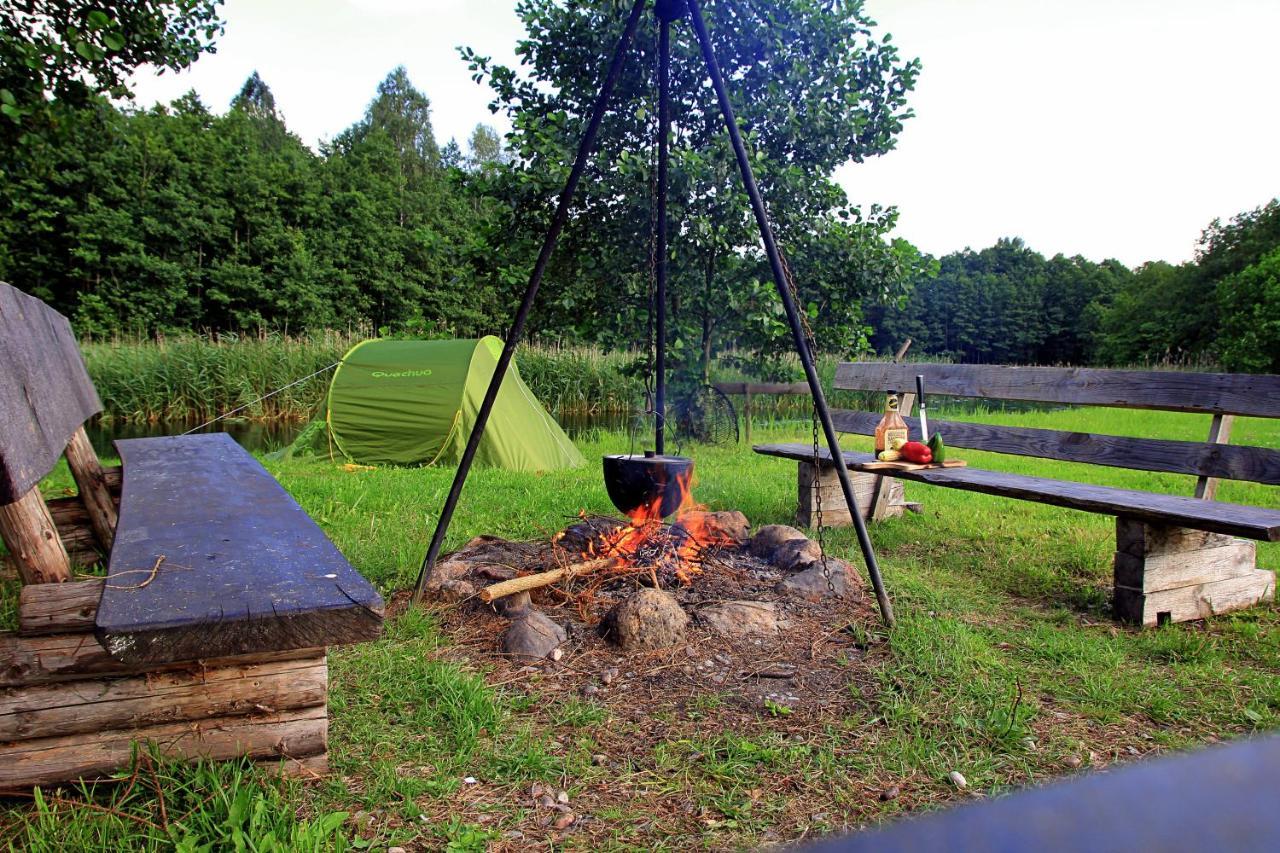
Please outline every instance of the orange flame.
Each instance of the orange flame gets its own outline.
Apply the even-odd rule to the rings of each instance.
[[[678,581],[686,586],[702,569],[703,557],[708,549],[736,542],[715,524],[705,507],[694,502],[692,495],[691,471],[677,474],[680,502],[671,525],[665,524],[661,513],[662,495],[657,496],[628,515],[629,523],[615,530],[604,533],[588,544],[583,556],[587,558],[616,557],[619,571],[643,569],[655,575],[659,567],[672,569]]]

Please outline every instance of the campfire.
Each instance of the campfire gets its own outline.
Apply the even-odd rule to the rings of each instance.
[[[703,569],[704,563],[715,560],[717,551],[740,544],[732,529],[725,529],[725,520],[692,500],[691,471],[684,471],[675,476],[679,503],[672,523],[667,523],[661,511],[664,498],[658,495],[643,503],[629,514],[627,523],[619,525],[610,518],[589,519],[584,512],[579,517],[600,532],[588,538],[584,547],[578,548],[576,556],[610,571],[625,573],[647,573],[654,588],[676,584],[688,586]],[[553,538],[553,544],[562,546],[569,531],[563,531]]]
[[[580,645],[605,642],[623,652],[670,648],[686,642],[690,632],[701,630],[727,637],[776,637],[800,616],[826,613],[841,605],[862,605],[858,576],[841,560],[823,556],[816,542],[794,527],[768,524],[752,532],[748,519],[738,511],[711,511],[693,500],[691,466],[648,496],[622,518],[580,512],[570,525],[543,541],[513,542],[494,537],[480,536],[438,564],[426,589],[433,598],[459,605],[462,612],[493,612],[509,621],[500,642],[504,654],[529,661],[560,659],[569,640]]]

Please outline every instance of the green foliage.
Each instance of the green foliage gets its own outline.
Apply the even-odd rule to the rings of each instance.
[[[214,115],[192,94],[151,111],[118,110],[102,105],[75,113],[60,144],[29,149],[0,167],[8,179],[0,188],[0,276],[45,299],[72,318],[81,333],[97,336],[206,328],[220,331],[317,329],[370,324],[389,331],[448,336],[478,335],[493,328],[493,316],[507,309],[493,301],[488,247],[500,237],[493,229],[495,203],[468,190],[466,173],[441,167],[429,121],[429,103],[398,67],[382,84],[364,119],[341,136],[319,157],[285,128],[268,85],[254,72],[223,116]]]
[[[214,851],[256,851],[260,853],[337,853],[352,848],[343,830],[349,814],[344,811],[330,811],[304,819],[288,804],[298,796],[299,786],[247,761],[189,765],[167,762],[144,750],[135,760],[138,768],[125,771],[124,777],[137,773],[134,783],[81,784],[73,792],[34,790],[32,805],[12,848],[32,851],[97,850],[170,851],[181,853],[210,853]]]
[[[1117,294],[1113,305],[1102,313],[1103,337],[1097,359],[1105,363],[1162,362],[1219,362],[1226,370],[1280,371],[1280,336],[1277,332],[1275,262],[1271,259],[1280,247],[1280,199],[1274,199],[1262,207],[1239,214],[1226,224],[1216,219],[1203,232],[1195,261],[1176,267],[1159,261],[1139,268],[1128,285]]]
[[[838,165],[888,152],[910,111],[904,107],[920,65],[900,58],[889,37],[874,35],[860,4],[808,1],[719,0],[706,7],[709,31],[765,197],[820,343],[833,350],[845,350],[862,335],[861,299],[896,292],[917,257],[883,239],[896,217],[892,210],[854,208],[830,176]],[[712,351],[735,343],[771,358],[791,347],[731,149],[691,28],[681,21],[673,30],[670,220],[670,360],[677,373],[694,379],[706,376]],[[600,136],[533,321],[539,328],[567,329],[607,344],[636,341],[648,305],[656,124],[656,24],[646,15],[600,130]],[[512,258],[531,255],[571,162],[602,73],[626,19],[621,6],[611,0],[563,4],[545,0],[527,0],[516,8],[529,34],[518,46],[519,67],[501,66],[465,47],[462,52],[478,81],[488,82],[495,95],[490,108],[506,110],[514,127],[509,139],[519,164],[495,187],[511,204],[513,232],[530,236],[510,244]]]
[[[1100,308],[1129,277],[1129,272],[1115,260],[1097,264],[1078,257],[1057,256],[1048,260],[1018,239],[1008,239],[980,252],[967,250],[942,257],[935,276],[917,276],[914,292],[908,297],[872,314],[874,349],[891,354],[909,337],[913,342],[913,353],[939,356],[962,362],[997,363],[1085,363],[1092,358],[1099,332]]]
[[[1222,341],[1221,358],[1224,368],[1237,371],[1280,373],[1280,244],[1255,263],[1221,280],[1218,289]]]
[[[916,274],[911,295],[870,313],[873,349],[892,354],[907,337],[913,340],[913,354],[969,362],[1037,364],[1220,366],[1230,371],[1280,372],[1280,199],[1223,223],[1216,220],[1204,231],[1196,260],[1176,266],[1162,261],[1150,262],[1130,271],[1114,259],[1100,263],[1059,255],[1047,260],[1018,239],[1005,239],[982,251],[965,250],[941,258],[935,273]]]
[[[323,414],[322,406],[332,373],[324,371],[367,335],[319,332],[303,336],[273,334],[159,337],[153,340],[114,340],[82,343],[81,351],[104,406],[104,419],[134,423],[190,423],[208,420],[245,405],[239,417],[268,419],[281,418],[303,419]],[[634,411],[642,399],[643,385],[634,368],[640,358],[632,352],[583,347],[525,345],[518,350],[516,360],[519,371],[538,399],[556,415],[619,414]],[[318,371],[318,375],[255,403],[260,398]]]
[[[206,52],[213,51],[213,40],[223,31],[217,10],[223,0],[36,0],[0,5],[0,160],[7,159],[15,146],[36,146],[41,139],[55,136],[61,124],[72,117],[75,111],[99,101],[102,96],[123,97],[129,94],[127,79],[142,64],[175,71],[185,68]]]

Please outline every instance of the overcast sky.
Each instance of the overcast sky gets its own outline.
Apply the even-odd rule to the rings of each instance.
[[[1019,236],[1044,254],[1081,254],[1097,261],[1111,256],[1131,265],[1154,259],[1181,261],[1191,257],[1200,231],[1214,217],[1226,218],[1280,196],[1280,110],[1276,106],[1280,1],[1263,0],[869,0],[867,8],[907,56],[920,56],[925,67],[910,103],[917,113],[900,136],[898,151],[836,173],[856,203],[896,204],[902,213],[897,233],[931,254],[988,246],[1001,236]],[[182,75],[140,73],[134,81],[140,105],[169,100],[194,87],[212,108],[222,110],[255,68],[271,88],[290,128],[313,147],[361,118],[378,82],[397,64],[405,64],[413,81],[432,99],[434,128],[442,144],[452,136],[464,143],[477,121],[507,127],[487,110],[488,88],[473,84],[454,47],[465,44],[509,64],[522,31],[511,0],[227,0],[224,15],[228,25],[217,50]]]

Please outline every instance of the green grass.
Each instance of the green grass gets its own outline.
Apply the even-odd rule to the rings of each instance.
[[[480,850],[492,842],[588,849],[722,849],[836,831],[965,798],[946,782],[949,770],[962,771],[974,791],[990,794],[1093,767],[1280,726],[1280,611],[1271,605],[1213,620],[1142,631],[1116,626],[1108,610],[1114,519],[908,482],[906,492],[925,512],[873,525],[872,533],[900,624],[887,634],[874,620],[855,626],[858,644],[840,653],[850,672],[852,702],[843,713],[803,719],[766,710],[745,718],[726,695],[710,689],[685,707],[646,701],[644,710],[583,698],[548,703],[523,685],[501,684],[482,659],[468,659],[429,613],[410,612],[392,621],[382,641],[331,651],[331,778],[314,784],[279,783],[257,770],[164,769],[166,796],[209,797],[218,787],[210,773],[227,773],[231,791],[198,808],[193,838],[213,840],[228,823],[230,801],[244,791],[268,821],[246,831],[320,838],[315,849],[342,849],[342,844]],[[298,460],[267,464],[359,569],[387,593],[412,584],[453,471],[430,469],[345,470],[320,461]],[[581,470],[537,475],[477,470],[469,481],[445,546],[453,549],[480,532],[519,538],[549,534],[579,511],[612,512],[595,464]],[[0,816],[0,845],[36,849],[67,837],[109,849],[162,849],[152,830],[115,811],[155,820],[157,799],[152,789],[136,786],[122,805],[117,784],[88,795],[66,790],[59,797],[91,808],[13,801]],[[794,465],[738,448],[692,448],[698,466],[697,497],[714,508],[739,508],[756,524],[789,522],[795,507]],[[970,420],[1202,440],[1207,417],[1072,409],[1058,412],[977,413]],[[971,465],[1189,495],[1192,478],[964,452]],[[538,822],[528,790],[535,783],[568,789],[583,824],[563,838]],[[1276,488],[1224,482],[1219,499],[1280,509]],[[1280,447],[1280,423],[1237,419],[1233,441]],[[580,445],[588,459],[619,450],[625,437],[606,434]],[[829,549],[858,563],[851,529],[829,531]],[[758,441],[805,441],[803,424],[759,430]],[[1261,544],[1259,564],[1280,566],[1280,545]],[[604,751],[619,757],[613,766],[593,765],[592,754]],[[337,812],[349,815],[331,837],[322,833]],[[892,784],[902,789],[899,798],[883,803],[877,794]],[[47,483],[51,491],[66,484],[61,473]]]

